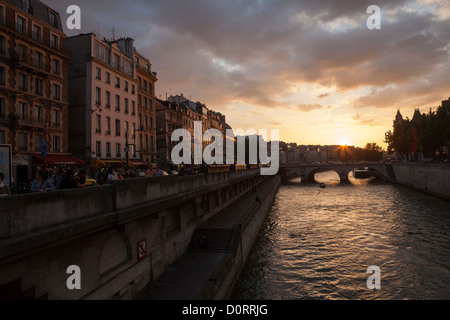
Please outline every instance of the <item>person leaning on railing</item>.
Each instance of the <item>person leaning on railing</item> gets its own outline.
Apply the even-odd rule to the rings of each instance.
[[[36,173],[36,178],[33,182],[31,186],[31,192],[34,193],[41,192],[54,191],[55,187],[52,183],[48,181],[45,172],[42,170],[38,170]]]

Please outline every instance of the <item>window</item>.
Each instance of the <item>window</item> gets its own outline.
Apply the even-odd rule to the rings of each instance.
[[[27,104],[22,102],[19,102],[18,105],[18,119],[20,120],[24,120],[26,119],[27,109]]]
[[[110,109],[111,104],[110,97],[110,92],[108,91],[106,91],[106,109]]]
[[[125,111],[124,109],[125,114],[128,114],[129,112],[129,101],[126,97],[125,99]]]
[[[6,52],[6,41],[4,36],[0,35],[0,54],[4,55]]]
[[[5,119],[6,117],[6,112],[5,108],[6,108],[5,102],[5,98],[1,97],[0,98],[0,117],[1,119]]]
[[[106,144],[106,157],[111,158],[111,144],[112,143],[108,142]]]
[[[52,148],[53,152],[60,152],[60,145],[61,147],[60,141],[60,137],[58,136],[53,136],[52,141]]]
[[[19,90],[22,91],[28,91],[27,78],[27,76],[25,74],[19,73]]]
[[[113,64],[114,62],[114,68],[118,69],[119,71],[120,69],[120,56],[116,54],[114,54],[114,59]]]
[[[58,75],[60,75],[60,61],[56,59],[53,59],[53,74]]]
[[[101,133],[101,115],[96,115],[96,133]]]
[[[19,44],[18,51],[18,53],[19,57],[18,57],[20,61],[27,61],[27,55],[28,57],[27,51],[28,51],[26,46]]]
[[[108,72],[106,72],[106,83],[109,84],[110,84],[110,73]]]
[[[26,12],[32,14],[33,14],[32,0],[22,0],[22,9]]]
[[[39,78],[36,78],[35,81],[35,94],[41,96],[43,96],[43,80]]]
[[[51,34],[51,42],[50,44],[52,49],[59,49],[59,37],[57,35],[53,34]]]
[[[53,126],[55,127],[59,127],[60,125],[60,111],[58,110],[53,110],[52,115]]]
[[[18,142],[19,151],[28,151],[28,135],[25,133],[20,133],[18,134],[19,144]]]
[[[154,138],[152,135],[150,138],[150,146],[151,150],[149,151],[154,152]]]
[[[116,156],[117,158],[121,158],[121,145],[120,143],[116,143]]]
[[[115,109],[116,111],[120,111],[120,97],[121,96],[117,95],[115,97]]]
[[[33,40],[40,42],[42,42],[42,29],[41,27],[37,25],[33,25],[33,32],[32,36]]]
[[[116,136],[120,136],[120,120],[116,120],[115,133]]]
[[[106,135],[110,135],[111,133],[111,119],[110,117],[106,117]]]
[[[43,68],[43,54],[41,52],[35,51],[35,67],[39,68]]]
[[[125,81],[124,85],[124,89],[127,93],[129,90],[129,85],[127,81]]]
[[[97,87],[96,88],[95,93],[96,91],[95,98],[96,96],[95,101],[96,106],[101,106],[101,89]]]
[[[51,11],[49,11],[49,23],[52,27],[57,28],[58,28],[58,26],[57,17],[55,13]]]
[[[42,136],[37,134],[34,137],[34,151],[36,152],[40,152],[41,150]]]
[[[60,91],[60,86],[56,84],[54,84],[53,87],[53,96],[54,100],[58,100],[58,102],[61,98]]]
[[[100,68],[96,68],[96,79],[101,80],[101,69]]]
[[[134,94],[135,94],[135,86],[136,85],[132,84],[132,89],[131,93]]]
[[[41,106],[35,106],[34,109],[34,123],[37,125],[42,125],[43,123],[43,110]]]
[[[0,85],[5,85],[6,83],[6,69],[4,67],[0,66]]]
[[[115,86],[116,88],[120,88],[120,78],[116,77],[115,80]]]
[[[22,34],[26,34],[26,30],[27,20],[25,18],[18,16],[17,19],[17,29],[16,27],[17,32],[18,32]]]
[[[141,108],[142,106],[142,97],[139,93],[138,95],[138,107]]]
[[[0,130],[0,144],[6,144],[5,135],[5,131]]]
[[[135,101],[130,102],[132,103],[132,115],[134,116],[136,114]]]
[[[96,141],[96,155],[97,157],[101,157],[102,156],[101,143],[100,141]]]

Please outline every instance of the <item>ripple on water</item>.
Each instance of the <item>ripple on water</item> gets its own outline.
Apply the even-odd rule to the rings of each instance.
[[[450,202],[403,188],[381,183],[360,185],[344,184],[332,188],[321,189],[314,185],[298,185],[281,186],[249,259],[241,280],[236,289],[235,299],[437,299],[450,299],[450,293],[450,221]],[[379,265],[382,273],[382,290],[371,291],[366,288],[366,281],[369,276],[366,272],[369,265]]]

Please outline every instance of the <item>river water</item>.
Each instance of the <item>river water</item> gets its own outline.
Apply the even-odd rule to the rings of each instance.
[[[231,299],[238,300],[357,299],[450,299],[450,202],[436,197],[395,185],[370,180],[338,184],[337,174],[328,172],[316,176],[317,182],[327,182],[327,188],[319,188],[317,184],[294,183],[281,186],[247,261],[247,265]],[[367,281],[372,275],[366,272],[369,266],[379,266],[381,285],[379,290],[368,290]]]

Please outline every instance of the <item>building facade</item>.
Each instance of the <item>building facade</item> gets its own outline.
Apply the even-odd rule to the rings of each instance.
[[[68,65],[70,57],[66,50],[66,36],[63,31],[59,13],[37,0],[33,1],[1,0],[0,5],[0,144],[11,144],[13,151],[13,174],[16,178],[16,183],[23,183],[32,178],[33,167],[69,161],[68,138]]]
[[[67,46],[72,52],[73,58],[69,66],[69,81],[71,88],[69,99],[70,104],[69,115],[74,120],[70,123],[69,132],[71,151],[89,163],[93,167],[99,162],[111,165],[145,165],[155,156],[155,152],[151,150],[152,138],[156,141],[156,132],[150,133],[154,122],[153,114],[154,89],[157,75],[149,70],[142,70],[142,63],[137,69],[137,62],[141,59],[150,66],[149,61],[140,55],[136,56],[133,39],[127,38],[116,40],[101,39],[94,34],[90,33],[67,38]],[[148,149],[144,136],[148,139]],[[147,90],[143,84],[147,81]],[[142,101],[147,101],[147,107]],[[141,78],[141,87],[138,86]],[[147,116],[147,125],[144,124]]]
[[[138,98],[137,102],[138,108],[138,126],[135,132],[135,141],[137,141],[137,145],[136,152],[141,160],[150,163],[155,164],[157,159],[156,140],[156,109],[155,84],[157,81],[156,72],[152,72],[150,61],[144,56],[135,50],[134,54],[138,81]]]

